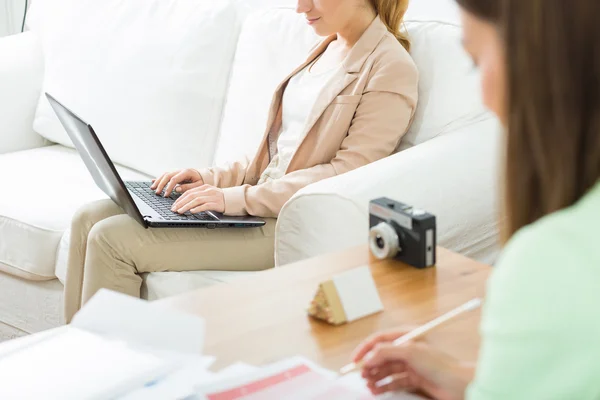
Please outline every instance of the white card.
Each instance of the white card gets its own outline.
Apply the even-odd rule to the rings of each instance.
[[[364,266],[345,272],[334,277],[333,281],[345,312],[347,323],[369,315],[379,312],[383,310],[383,305],[380,298],[374,281],[368,266]]]
[[[116,337],[163,350],[187,353],[198,353],[202,350],[205,329],[204,320],[196,316],[150,302],[105,289],[101,289],[74,317],[71,326],[98,334]]]

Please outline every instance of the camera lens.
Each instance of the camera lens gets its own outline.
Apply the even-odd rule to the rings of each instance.
[[[372,254],[379,259],[384,259],[393,258],[401,251],[400,247],[398,234],[394,228],[387,223],[383,222],[371,228],[369,239],[369,243]]]

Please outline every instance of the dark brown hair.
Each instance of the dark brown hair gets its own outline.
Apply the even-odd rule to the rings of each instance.
[[[496,25],[504,42],[508,88],[507,101],[508,118],[504,175],[504,202],[503,241],[508,240],[516,231],[548,214],[572,205],[586,193],[600,178],[600,23],[597,18],[599,4],[594,0],[456,0],[464,10]]]

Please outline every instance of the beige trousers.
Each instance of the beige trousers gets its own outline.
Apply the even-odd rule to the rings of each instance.
[[[77,311],[102,287],[139,297],[142,280],[140,273],[170,271],[224,270],[247,271],[263,270],[274,267],[274,249],[275,219],[267,219],[267,224],[260,228],[234,229],[172,228],[144,228],[127,215],[111,200],[102,200],[85,206],[77,212],[72,221],[68,266],[65,287],[65,317],[68,323]]]

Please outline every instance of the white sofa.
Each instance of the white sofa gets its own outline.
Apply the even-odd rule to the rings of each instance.
[[[220,39],[219,45],[202,44],[215,53],[211,61],[226,60],[219,68],[222,82],[211,82],[210,99],[200,98],[211,106],[197,108],[192,116],[211,123],[202,126],[204,147],[200,150],[170,141],[171,135],[196,141],[197,128],[164,133],[146,140],[135,130],[115,132],[122,126],[111,127],[111,117],[94,105],[94,96],[75,97],[66,87],[70,79],[58,79],[66,69],[75,82],[81,70],[93,67],[82,62],[75,66],[55,63],[58,52],[69,60],[74,56],[43,35],[52,30],[48,15],[33,14],[29,32],[0,39],[0,178],[3,190],[0,199],[0,341],[53,327],[62,323],[62,295],[71,216],[81,204],[105,197],[93,183],[75,151],[64,140],[47,110],[37,104],[43,91],[51,89],[71,98],[68,106],[87,115],[127,179],[146,178],[166,168],[173,168],[190,163],[220,163],[255,149],[262,134],[273,86],[300,60],[316,38],[291,8],[274,8],[248,13],[246,2],[228,23],[233,40]],[[277,226],[275,259],[278,266],[366,242],[368,200],[385,195],[424,208],[438,216],[438,244],[485,262],[493,262],[498,251],[495,201],[498,129],[492,117],[484,110],[477,92],[478,80],[460,46],[460,28],[451,21],[432,20],[410,11],[407,26],[413,41],[413,56],[421,72],[419,110],[398,154],[355,171],[306,187],[291,199],[282,210]],[[144,279],[144,297],[154,299],[237,278],[244,273],[207,271],[183,273],[151,273]],[[115,102],[128,96],[127,90],[115,94]],[[171,1],[172,8],[186,2]],[[260,0],[261,6],[268,6],[270,1]],[[203,67],[207,59],[195,60]],[[211,74],[200,67],[200,74]]]

